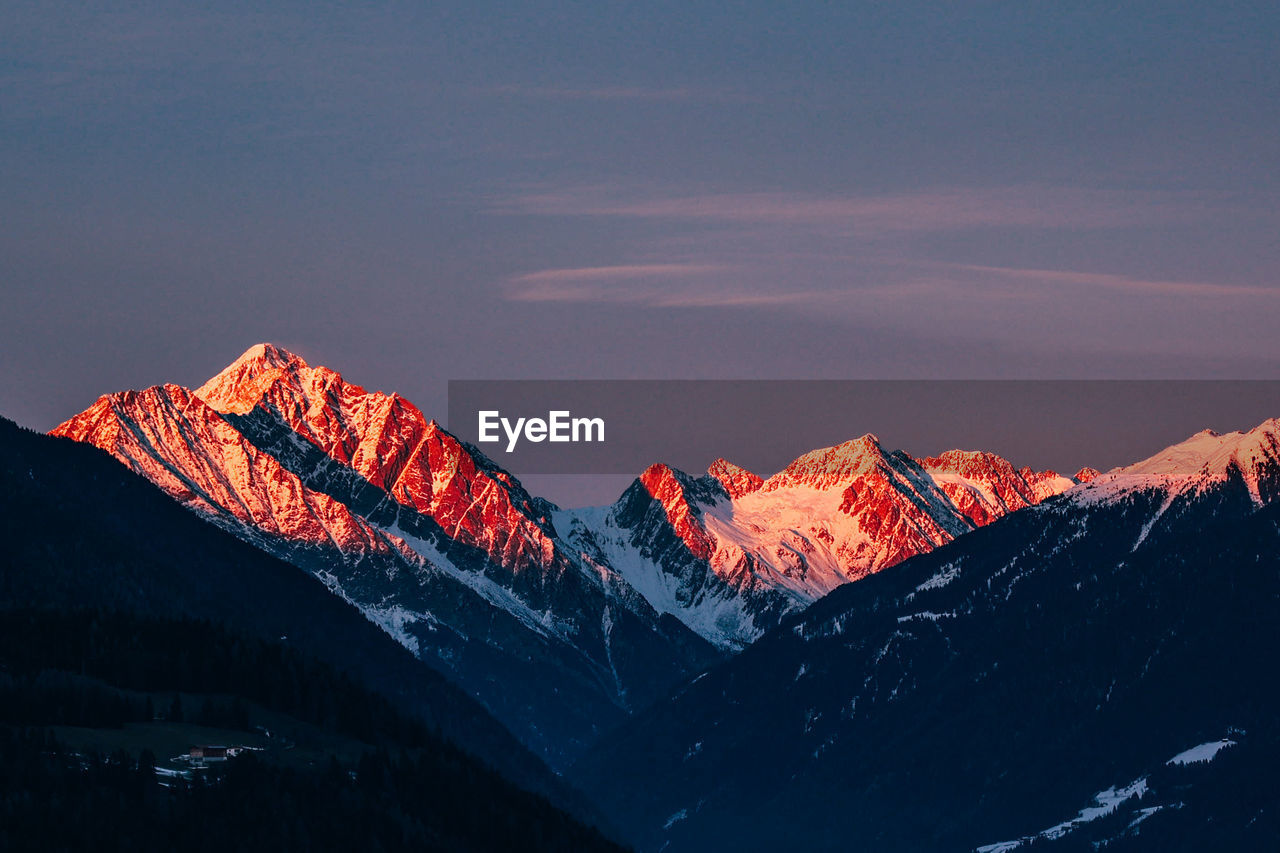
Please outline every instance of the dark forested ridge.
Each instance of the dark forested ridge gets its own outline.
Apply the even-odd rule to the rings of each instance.
[[[1051,849],[1162,850],[1275,850],[1280,831],[1275,762],[1280,752],[1280,691],[1274,678],[1280,641],[1280,500],[1257,510],[1238,477],[1214,489],[1173,500],[1156,491],[1090,507],[1060,500],[1012,515],[930,554],[837,590],[763,639],[617,730],[572,771],[644,849],[686,851],[726,848],[895,851]],[[1094,796],[1142,782],[1113,814],[1055,838],[1039,835],[1098,805]],[[1225,739],[1234,743],[1211,761],[1179,766],[1167,763],[1184,750]]]
[[[351,678],[288,647],[231,632],[207,622],[145,618],[113,612],[0,611],[0,849],[9,850],[488,850],[617,850],[615,846],[539,797],[517,787]],[[159,744],[172,727],[193,720],[185,730],[198,738],[205,724],[218,727],[214,736],[238,739],[256,734],[267,747],[194,772],[156,770],[167,762],[156,746],[100,752],[71,747],[60,740],[68,725],[91,730],[106,743],[120,730],[122,742]],[[343,747],[332,752],[298,749],[302,732],[322,733]],[[275,734],[261,738],[268,720]]]
[[[249,728],[243,703],[248,702],[371,745],[408,748],[441,747],[443,740],[434,728],[396,709],[389,700],[361,686],[352,678],[285,645],[235,633],[203,620],[143,618],[115,611],[0,610],[0,721],[20,725],[114,726],[170,714],[169,709],[154,702],[149,710],[129,693],[199,694],[222,697],[211,723]],[[66,695],[63,701],[38,704],[44,697]],[[185,716],[199,719],[202,709],[192,709]]]
[[[29,431],[0,418],[0,609],[107,609],[156,617],[203,619],[261,639],[283,643],[328,664],[390,700],[399,709],[486,762],[519,786],[544,794],[583,819],[596,819],[585,800],[563,783],[479,705],[303,571],[267,555],[208,524],[94,447]]]

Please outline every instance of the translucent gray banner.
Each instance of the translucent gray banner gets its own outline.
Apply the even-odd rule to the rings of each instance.
[[[696,474],[720,456],[767,477],[803,453],[873,432],[886,447],[924,456],[955,448],[996,452],[1016,464],[1071,473],[1085,465],[1105,469],[1139,460],[1204,428],[1224,432],[1251,428],[1267,418],[1280,416],[1280,381],[1050,381],[614,380],[470,380],[449,382],[448,429],[516,475],[637,474],[652,463],[662,462]]]

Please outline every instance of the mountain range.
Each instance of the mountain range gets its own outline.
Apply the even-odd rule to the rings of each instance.
[[[528,493],[517,479],[399,396],[364,389],[279,347],[260,343],[195,391],[173,385],[109,394],[52,432],[101,448],[203,517],[251,544],[312,573],[420,658],[446,673],[554,767],[564,768],[607,730],[837,587],[938,547],[1007,514],[1040,502],[1096,475],[1088,468],[1071,478],[1014,466],[992,453],[953,451],[921,460],[886,448],[872,435],[806,454],[767,480],[721,459],[699,478],[658,463],[648,468],[612,506],[566,511]]]
[[[1273,677],[1280,638],[1280,421],[1271,420],[1245,433],[1200,433],[1142,462],[1098,476],[1058,498],[1024,509],[945,546],[834,592],[773,629],[741,654],[707,671],[609,735],[568,774],[596,797],[643,849],[975,850],[996,853],[1017,849],[1145,850],[1272,849],[1280,830],[1272,775],[1280,750],[1280,695]]]
[[[991,452],[953,450],[918,459],[869,435],[807,453],[767,478],[721,458],[698,476],[656,462],[608,506],[563,509],[529,493],[515,477],[397,395],[367,390],[276,346],[258,344],[197,390],[169,384],[108,395],[43,437],[0,422],[8,563],[0,578],[5,608],[53,608],[64,615],[86,606],[158,617],[199,618],[297,649],[349,674],[521,787],[647,851],[778,849],[920,851],[1271,849],[1280,833],[1280,805],[1268,780],[1280,755],[1280,694],[1271,678],[1280,637],[1280,420],[1238,433],[1202,432],[1131,466],[1066,475],[1017,467]],[[606,839],[530,801],[510,826],[529,821],[607,847]],[[486,771],[458,756],[459,784],[480,785]],[[480,838],[481,812],[458,838]],[[176,631],[142,622],[131,632]]]

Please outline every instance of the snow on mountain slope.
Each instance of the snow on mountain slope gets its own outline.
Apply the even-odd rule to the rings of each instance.
[[[562,763],[631,707],[655,699],[675,678],[712,660],[715,650],[676,620],[662,616],[609,566],[590,564],[558,545],[547,502],[531,497],[512,476],[444,430],[401,397],[368,391],[277,347],[256,345],[194,393],[173,385],[111,395],[56,429],[54,433],[98,445],[187,505],[235,534],[310,571],[421,657],[448,671],[554,766]]]
[[[91,408],[54,429],[51,433],[94,444],[113,454],[134,471],[150,479],[176,499],[202,512],[221,526],[240,532],[251,531],[270,538],[315,545],[331,545],[356,558],[374,554],[417,562],[417,556],[402,542],[369,524],[329,496],[307,489],[297,477],[250,443],[199,398],[177,385],[161,385],[141,391],[127,391],[101,397]]]
[[[660,611],[674,614],[702,636],[721,647],[741,648],[780,620],[840,585],[933,549],[970,530],[1071,488],[1077,481],[1054,473],[1019,469],[992,453],[953,451],[919,461],[900,451],[887,452],[875,436],[867,435],[839,445],[806,453],[766,481],[724,460],[715,461],[706,476],[696,479],[661,464],[649,467],[613,507],[557,513],[555,526],[587,559],[614,567]]]
[[[1092,502],[1119,499],[1135,492],[1158,490],[1172,498],[1188,493],[1198,493],[1234,480],[1243,483],[1253,503],[1260,506],[1274,499],[1280,492],[1280,419],[1272,418],[1247,432],[1218,433],[1207,429],[1142,461],[1098,475],[1073,495],[1078,502]]]

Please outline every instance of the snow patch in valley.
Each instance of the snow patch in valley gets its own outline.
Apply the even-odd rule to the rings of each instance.
[[[1198,745],[1182,752],[1165,763],[1172,766],[1185,766],[1191,764],[1212,761],[1222,749],[1235,746],[1237,742],[1227,739],[1209,742]]]
[[[934,575],[919,585],[915,589],[916,592],[924,592],[929,590],[941,588],[949,584],[959,576],[960,570],[959,564],[955,563],[948,563]]]
[[[1136,812],[1136,815],[1128,825],[1129,830],[1135,829],[1144,821],[1153,815],[1167,808],[1181,808],[1179,803],[1174,805],[1158,805],[1141,809]]]
[[[1076,817],[1033,835],[977,847],[975,853],[1007,853],[1038,839],[1055,840],[1063,837],[1084,824],[1111,815],[1125,802],[1135,798],[1140,800],[1148,790],[1147,777],[1143,777],[1122,788],[1109,788],[1095,795],[1093,805],[1081,810]],[[1212,761],[1220,751],[1237,745],[1235,741],[1225,738],[1219,740],[1203,743],[1179,753],[1165,763],[1170,766],[1185,766]],[[1136,831],[1137,826],[1153,815],[1165,809],[1177,809],[1182,807],[1181,803],[1166,803],[1135,810],[1127,829]]]
[[[1085,824],[1110,815],[1122,804],[1132,798],[1140,798],[1147,792],[1147,778],[1143,777],[1122,788],[1111,787],[1094,795],[1094,805],[1082,809],[1077,816],[1033,835],[978,847],[975,853],[1005,853],[1016,849],[1037,839],[1056,840]]]
[[[923,611],[898,617],[897,620],[900,623],[918,619],[926,619],[936,622],[945,618],[955,618],[955,612],[944,612],[940,613],[929,611]]]

